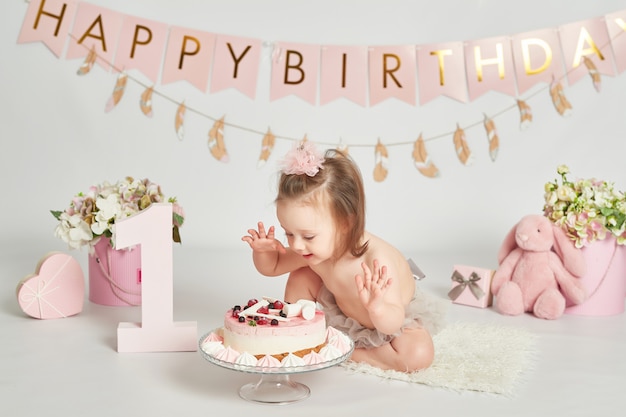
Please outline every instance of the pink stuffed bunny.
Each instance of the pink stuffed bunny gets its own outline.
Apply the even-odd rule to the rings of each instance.
[[[575,247],[563,230],[542,215],[528,215],[521,219],[506,236],[498,253],[499,266],[494,275],[491,289],[496,298],[494,306],[501,313],[507,315],[517,315],[531,311],[535,316],[545,319],[557,319],[563,314],[567,299],[576,304],[583,302],[587,296],[585,291],[578,278],[584,274],[586,267],[585,261],[580,250]]]

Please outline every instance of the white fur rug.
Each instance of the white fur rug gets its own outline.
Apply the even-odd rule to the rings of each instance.
[[[382,370],[363,363],[347,362],[341,365],[351,371],[371,374],[384,378],[416,383],[458,391],[468,390],[500,394],[512,397],[517,382],[531,367],[535,351],[535,339],[533,335],[524,330],[518,328],[469,323],[455,323],[445,326],[433,339],[435,350],[435,357],[432,365],[427,369],[412,373]]]

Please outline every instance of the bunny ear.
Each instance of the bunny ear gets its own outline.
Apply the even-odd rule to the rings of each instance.
[[[516,223],[511,229],[505,237],[498,252],[497,256],[498,260],[498,264],[501,264],[504,259],[517,247],[516,238],[515,240],[516,230],[519,223]]]
[[[573,276],[580,277],[586,273],[586,262],[580,249],[576,248],[563,229],[554,224],[552,225],[554,237],[554,249],[557,254],[562,260],[564,266]]]

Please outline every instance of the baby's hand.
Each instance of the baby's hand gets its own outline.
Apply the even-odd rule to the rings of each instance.
[[[263,252],[272,252],[277,251],[284,254],[286,250],[280,241],[276,240],[274,236],[275,232],[274,226],[271,226],[266,234],[265,228],[263,222],[258,222],[258,231],[254,229],[248,229],[248,235],[242,237],[243,241],[247,242],[254,251]]]
[[[379,267],[379,262],[374,259],[373,266],[373,273],[364,261],[361,265],[363,270],[363,276],[357,274],[355,277],[358,293],[363,306],[369,311],[376,311],[384,302],[384,295],[392,282],[392,278],[387,276],[387,267],[385,266]]]

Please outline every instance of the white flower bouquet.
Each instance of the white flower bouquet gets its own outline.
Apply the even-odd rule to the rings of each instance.
[[[86,193],[79,192],[71,201],[69,207],[62,211],[50,211],[59,222],[55,230],[55,236],[60,238],[74,249],[89,245],[91,251],[101,237],[110,238],[113,245],[115,241],[114,225],[116,220],[123,219],[149,207],[153,203],[157,203],[166,201],[159,185],[146,179],[136,180],[131,177],[127,177],[113,185],[107,182],[95,186],[91,186]],[[166,200],[173,204],[173,241],[181,243],[179,229],[184,221],[184,211],[174,197]]]
[[[578,248],[584,247],[596,240],[604,240],[609,233],[616,238],[618,245],[626,245],[626,201],[624,192],[616,190],[613,183],[595,179],[579,179],[573,182],[566,179],[570,169],[566,165],[562,165],[557,168],[557,172],[561,177],[561,183],[556,180],[545,184],[545,198],[544,213],[551,221],[564,229]]]

